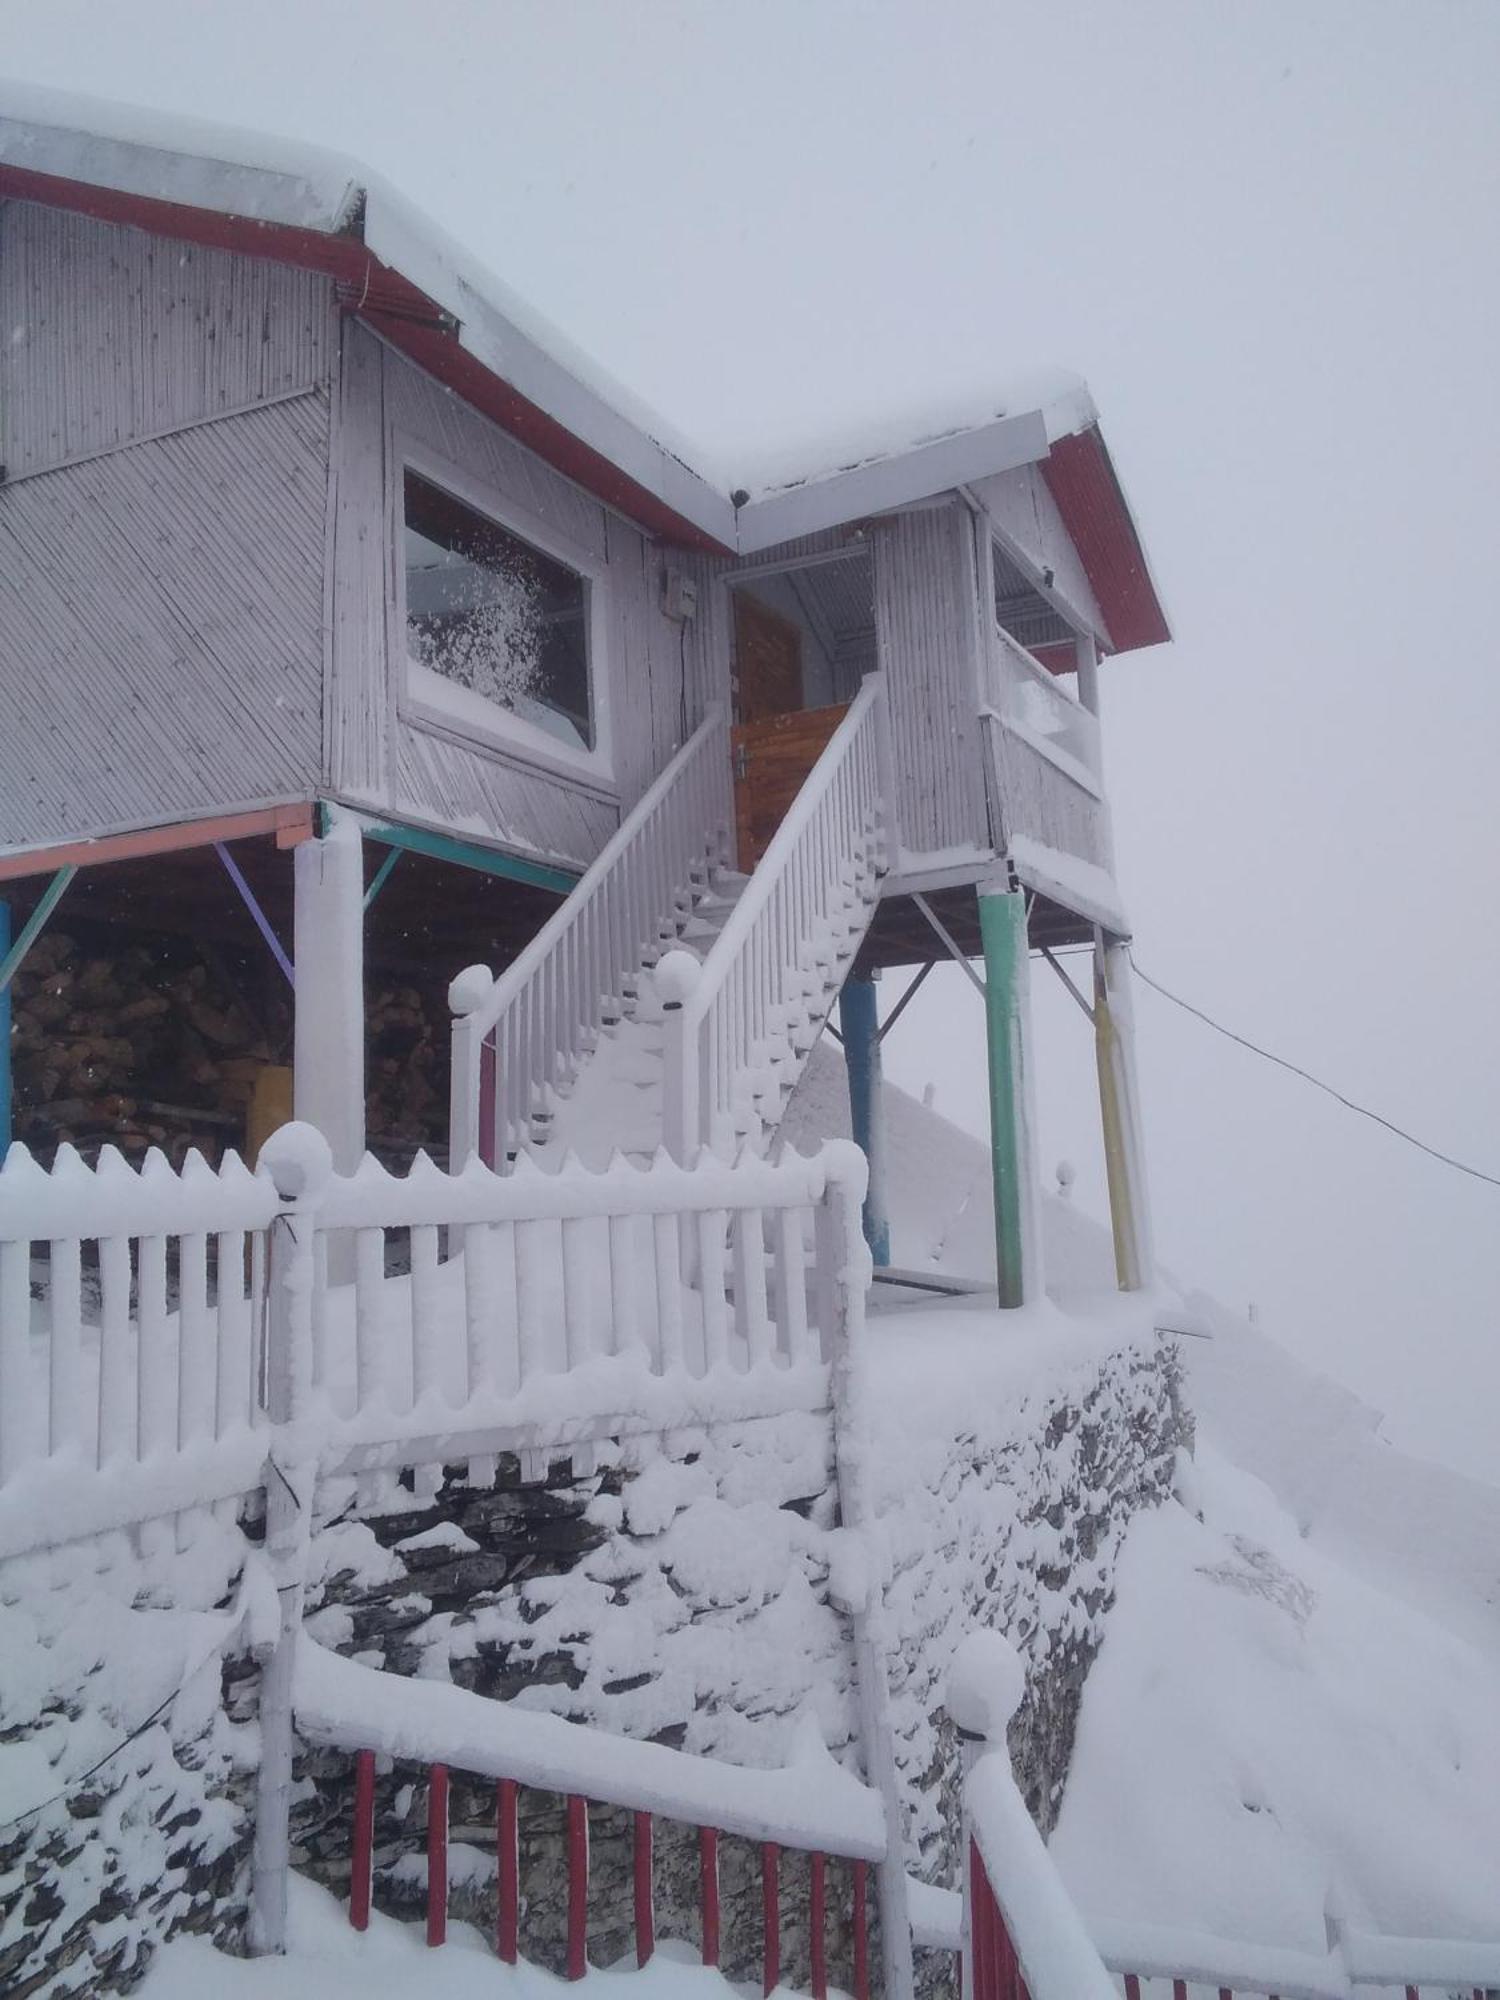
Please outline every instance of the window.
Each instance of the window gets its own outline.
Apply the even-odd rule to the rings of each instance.
[[[583,575],[408,468],[404,479],[406,643],[415,674],[435,676],[421,688],[425,694],[464,691],[448,702],[482,725],[486,718],[481,702],[502,710],[575,752],[596,750],[596,728],[589,660],[589,582]]]

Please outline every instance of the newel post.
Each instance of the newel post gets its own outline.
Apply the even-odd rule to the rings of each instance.
[[[663,953],[654,970],[656,991],[663,1008],[664,1047],[663,1142],[672,1158],[684,1167],[692,1165],[702,1141],[697,1017],[691,1004],[702,977],[702,963],[688,950],[678,948]]]
[[[888,1668],[892,1647],[885,1613],[885,1581],[879,1567],[874,1498],[871,1489],[873,1439],[868,1403],[868,1361],[864,1352],[865,1302],[871,1276],[871,1259],[861,1223],[868,1171],[863,1154],[850,1142],[835,1142],[823,1148],[828,1177],[824,1197],[830,1225],[817,1229],[818,1258],[832,1258],[835,1269],[818,1273],[818,1294],[831,1300],[833,1325],[822,1329],[830,1350],[836,1481],[842,1530],[862,1542],[866,1560],[854,1566],[860,1595],[834,1604],[850,1618],[861,1750],[867,1783],[881,1796],[887,1849],[877,1872],[885,2000],[912,2000],[914,1989],[913,1947],[905,1856],[905,1813],[897,1775]]]
[[[453,1019],[451,1039],[449,1172],[459,1174],[477,1153],[495,1167],[493,1078],[488,1106],[482,1105],[483,1034],[475,1018],[493,989],[494,981],[488,967],[476,963],[459,972],[450,983],[447,999]],[[485,1110],[489,1115],[489,1130],[485,1129]]]
[[[300,1637],[317,1464],[317,1442],[313,1427],[313,1320],[316,1278],[315,1239],[319,1207],[333,1173],[328,1140],[311,1124],[294,1123],[282,1127],[261,1147],[260,1170],[269,1173],[283,1207],[271,1223],[268,1260],[266,1340],[266,1412],[271,1437],[265,1471],[266,1501],[265,1552],[278,1593],[281,1614],[278,1641],[262,1669],[260,1696],[261,1751],[252,1860],[252,1904],[249,1939],[253,1953],[285,1951],[293,1752],[293,1686],[296,1648]]]
[[[1008,1726],[1025,1696],[1025,1669],[1013,1646],[998,1631],[981,1630],[970,1633],[956,1648],[948,1670],[945,1703],[955,1729],[960,1761],[962,1807],[961,1872],[963,1903],[962,1958],[962,1991],[976,2000],[989,2000],[993,1982],[987,1977],[993,1944],[981,1954],[986,1963],[975,1969],[975,1877],[985,1864],[978,1858],[969,1797],[969,1778],[979,1760],[993,1751],[1003,1757],[1009,1772]]]

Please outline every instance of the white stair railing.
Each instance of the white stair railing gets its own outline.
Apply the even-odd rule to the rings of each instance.
[[[705,1142],[728,1150],[764,1116],[773,1122],[779,1096],[801,1068],[867,924],[889,856],[890,747],[883,677],[871,673],[802,787],[701,967],[684,952],[658,980],[667,1020],[664,1126],[669,1151],[686,1163]]]
[[[456,1171],[477,1153],[501,1170],[527,1138],[532,1117],[545,1107],[547,1092],[578,1065],[614,1001],[619,1002],[644,964],[668,943],[727,857],[732,810],[726,713],[717,705],[641,798],[566,900],[512,964],[495,978],[485,966],[471,966],[457,976],[448,992],[453,1013],[449,1160]]]

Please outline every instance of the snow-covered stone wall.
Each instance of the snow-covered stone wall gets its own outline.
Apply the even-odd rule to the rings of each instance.
[[[849,1624],[830,1600],[830,1569],[848,1558],[839,1527],[831,1420],[803,1415],[683,1432],[617,1452],[585,1479],[559,1462],[546,1486],[520,1487],[510,1466],[491,1492],[452,1488],[375,1520],[333,1520],[316,1539],[312,1631],[325,1644],[392,1671],[440,1678],[533,1708],[746,1764],[778,1764],[810,1718],[836,1754],[859,1765]],[[1029,1693],[1011,1734],[1017,1772],[1037,1821],[1049,1829],[1060,1805],[1083,1682],[1102,1636],[1116,1554],[1130,1517],[1166,1496],[1182,1431],[1173,1352],[1156,1343],[1145,1311],[1127,1337],[1069,1336],[1057,1326],[1026,1323],[1002,1346],[993,1313],[901,1315],[875,1338],[876,1454],[898,1759],[908,1811],[907,1840],[928,1880],[956,1883],[957,1762],[941,1699],[948,1658],[966,1631],[992,1624],[1012,1635],[1029,1661]],[[565,1924],[562,1801],[523,1797],[523,1929],[529,1952],[560,1966]],[[422,1789],[398,1772],[378,1787],[377,1867],[385,1900],[415,1913],[421,1897]],[[295,1833],[307,1865],[337,1885],[347,1873],[347,1762],[322,1755],[308,1760]],[[596,1812],[591,1829],[593,1954],[604,1962],[631,1945],[627,1818]],[[456,1909],[493,1926],[493,1797],[488,1787],[455,1785]],[[723,1964],[734,1975],[754,1973],[760,1948],[758,1857],[724,1842]],[[697,1937],[697,1854],[690,1837],[658,1834],[658,1925],[664,1935]],[[785,1888],[787,1977],[805,1980],[804,1883],[790,1860]],[[848,1914],[842,1885],[829,1894],[835,1924]],[[848,1939],[834,1943],[834,1978]]]
[[[243,1619],[231,1602],[231,1584],[247,1553],[242,1537],[204,1522],[195,1548],[148,1569],[117,1548],[107,1569],[95,1574],[92,1548],[7,1567],[0,1586],[0,1989],[10,2000],[123,1992],[140,1978],[157,1944],[182,1930],[203,1933],[234,1949],[244,1932],[257,1730],[229,1720],[225,1682],[242,1658]]]

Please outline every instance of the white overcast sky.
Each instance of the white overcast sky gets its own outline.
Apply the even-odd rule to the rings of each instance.
[[[973,404],[1021,368],[1060,362],[1088,376],[1174,619],[1176,644],[1106,668],[1104,718],[1121,866],[1141,963],[1202,1006],[1454,1152],[1500,1173],[1496,781],[1500,696],[1492,611],[1500,505],[1500,6],[1493,0],[989,0],[736,0],[732,3],[244,0],[238,5],[0,0],[0,70],[11,78],[318,141],[378,167],[619,378],[721,463]],[[1424,1159],[1142,993],[1138,1005],[1158,1238],[1182,1277],[1259,1308],[1267,1329],[1385,1409],[1391,1436],[1490,1478],[1500,1369],[1500,1193]],[[975,998],[956,973],[936,977],[887,1044],[890,1069],[964,1123],[982,1120],[982,1033]],[[1101,1203],[1088,1026],[1037,969],[1045,1144],[1078,1162],[1081,1199]]]

